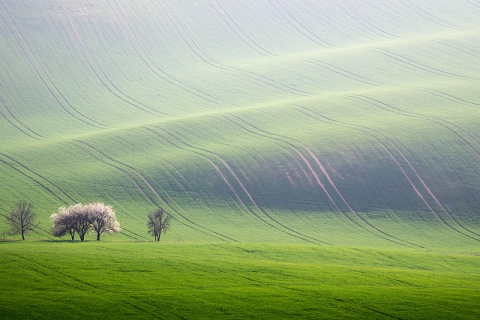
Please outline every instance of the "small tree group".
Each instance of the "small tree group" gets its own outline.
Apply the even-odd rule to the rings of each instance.
[[[148,220],[147,224],[149,233],[154,236],[155,241],[160,241],[160,239],[162,232],[165,232],[169,229],[170,225],[170,216],[166,214],[164,210],[160,208],[153,212],[149,214],[148,215]]]
[[[120,225],[111,206],[107,206],[102,203],[94,203],[84,205],[79,203],[68,208],[63,207],[59,208],[59,212],[51,216],[52,222],[53,222],[52,233],[55,237],[60,237],[69,234],[73,242],[76,233],[82,242],[86,234],[90,229],[95,234],[98,241],[99,241],[102,233],[112,233],[120,231]]]

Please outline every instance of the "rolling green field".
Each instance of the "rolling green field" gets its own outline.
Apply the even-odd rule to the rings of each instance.
[[[478,305],[480,286],[478,250],[474,252],[400,250],[390,249],[333,248],[315,245],[231,244],[157,244],[136,242],[70,243],[46,242],[0,243],[2,269],[0,273],[2,284],[0,291],[0,309],[3,319],[81,319],[88,318],[123,319],[361,319],[478,319],[480,312]]]
[[[108,313],[107,317],[214,318],[478,318],[480,219],[480,6],[475,0],[322,0],[171,0],[0,0],[0,312],[12,318],[64,318],[68,314],[78,318]],[[122,228],[121,234],[103,236],[100,244],[89,234],[86,243],[66,243],[50,235],[50,216],[62,206],[99,201],[113,206]],[[4,217],[21,200],[33,201],[40,227],[27,235],[27,243],[18,243],[19,236],[9,235]],[[146,215],[160,206],[172,217],[172,228],[156,246],[147,232]]]

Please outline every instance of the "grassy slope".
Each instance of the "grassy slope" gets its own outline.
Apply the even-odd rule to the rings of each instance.
[[[55,1],[6,1],[1,4],[0,116],[2,143],[0,149],[0,174],[3,184],[0,196],[0,209],[5,213],[17,200],[30,199],[36,204],[44,230],[48,229],[48,216],[62,205],[100,200],[113,204],[127,235],[139,239],[145,236],[144,215],[158,205],[167,209],[176,219],[170,238],[176,241],[229,241],[306,242],[351,245],[441,246],[446,241],[453,247],[479,246],[480,147],[478,80],[479,33],[476,24],[480,9],[468,0],[457,6],[450,3],[391,1],[370,7],[357,0],[344,3],[305,1],[253,1],[240,4],[233,1],[197,1],[190,6],[143,1]]]
[[[87,317],[113,319],[135,318],[150,319],[262,319],[269,318],[316,319],[320,318],[345,319],[371,318],[376,319],[448,319],[476,319],[480,316],[477,304],[480,291],[478,271],[479,267],[478,249],[475,254],[458,251],[420,252],[416,250],[392,249],[329,248],[324,246],[303,245],[241,244],[200,245],[168,244],[159,246],[151,243],[126,242],[86,243],[27,243],[0,243],[1,282],[0,295],[0,309],[3,319],[35,318],[62,319],[79,319]]]

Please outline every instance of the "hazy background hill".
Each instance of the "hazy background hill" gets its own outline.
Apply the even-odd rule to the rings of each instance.
[[[448,246],[477,246],[480,239],[480,5],[476,1],[400,0],[378,1],[251,0],[143,1],[103,0],[0,0],[0,211],[5,214],[18,200],[33,200],[45,231],[49,231],[49,216],[60,207],[78,202],[104,201],[114,207],[124,230],[121,237],[143,240],[146,235],[145,215],[159,205],[175,218],[168,241],[234,241],[305,242],[354,245]],[[50,235],[42,231],[35,237],[46,238]]]

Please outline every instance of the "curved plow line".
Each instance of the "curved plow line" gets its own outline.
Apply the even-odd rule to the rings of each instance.
[[[436,90],[427,88],[420,88],[416,90],[427,92],[433,95],[440,97],[449,101],[456,102],[463,102],[472,105],[476,106],[480,106],[480,104],[462,99],[458,97]]]
[[[298,232],[282,224],[272,217],[259,207],[251,195],[227,163],[215,154],[206,150],[194,147],[185,143],[178,138],[160,128],[156,128],[183,144],[190,148],[202,151],[210,154],[219,159],[225,167],[226,166],[230,173],[235,179],[257,210],[263,213],[268,218],[288,231],[283,230],[276,225],[269,221],[264,219],[247,206],[244,202],[218,166],[211,160],[203,154],[199,152],[177,146],[167,140],[151,129],[145,128],[166,141],[180,149],[197,154],[204,158],[212,165],[229,187],[244,208],[261,221],[271,227],[279,231],[308,242],[317,244],[318,242],[329,245],[330,244],[308,236]],[[314,242],[305,238],[309,238],[314,240]]]
[[[379,36],[387,38],[398,38],[398,36],[389,33],[380,29],[366,20],[361,16],[359,15],[347,5],[342,1],[341,0],[337,0],[337,6],[345,13],[354,21],[356,22],[366,29]],[[358,18],[354,17],[357,16]]]
[[[459,129],[469,136],[471,136],[460,128],[453,124],[447,121],[440,118],[431,117],[423,116],[424,115],[404,111],[400,109],[375,99],[363,96],[358,96],[360,100],[371,104],[377,107],[387,111],[399,114],[410,117],[419,118],[424,119],[439,125],[447,129],[452,132],[468,145],[473,152],[480,158],[480,154],[474,149],[470,143],[469,143],[455,131],[441,123],[432,119],[443,121]],[[411,163],[407,158],[393,142],[387,138],[394,146],[402,156],[407,163],[418,178],[423,186],[427,192],[434,200],[446,215],[451,219],[459,226],[463,229],[477,236],[480,236],[479,234],[471,230],[464,226],[453,217],[448,212],[433,193],[418,173]],[[377,103],[384,105],[387,109],[378,105]],[[397,112],[390,110],[392,109],[397,110]],[[475,143],[477,141],[474,139]]]
[[[105,158],[96,155],[92,152],[97,150],[93,149],[93,151],[92,148],[88,149],[82,145],[79,145],[84,143],[80,141],[79,141],[73,141],[77,143],[78,144],[72,143],[75,147],[76,147],[80,149],[85,153],[89,155],[96,160],[100,162],[116,169],[126,175],[143,195],[148,199],[148,201],[156,207],[160,206],[148,195],[145,192],[131,175],[131,174],[119,167],[115,165],[110,163],[102,158]]]
[[[474,2],[470,0],[467,0],[467,2],[480,9],[480,4]]]
[[[329,175],[326,169],[315,154],[314,154],[312,150],[303,144],[297,141],[304,149],[306,149],[317,165],[320,169],[323,174],[327,179],[329,183],[333,188],[342,201],[347,207],[348,209],[353,215],[364,223],[378,232],[388,237],[388,238],[384,238],[391,241],[390,237],[397,240],[411,245],[424,248],[423,247],[413,243],[398,238],[390,234],[389,234],[375,226],[368,221],[362,217],[356,212],[345,198]],[[355,220],[349,219],[353,222]],[[399,242],[393,241],[397,243]],[[359,225],[358,223],[355,224]]]
[[[174,86],[182,89],[200,98],[215,104],[218,105],[224,105],[226,102],[198,88],[193,86],[188,83],[173,76],[160,67],[150,56],[138,40],[131,27],[128,21],[125,17],[119,5],[114,1],[116,7],[122,17],[119,16],[111,4],[109,3],[111,9],[117,20],[121,22],[120,27],[126,38],[130,42],[131,47],[150,71],[158,77]],[[143,52],[142,53],[138,51],[139,49]]]
[[[216,5],[221,9],[218,9],[212,1],[211,6],[215,11],[221,18],[225,23],[228,27],[230,29],[234,32],[241,41],[253,50],[261,55],[266,56],[276,56],[273,53],[265,49],[259,45],[245,33],[223,7],[219,1],[215,0]],[[248,41],[244,39],[245,37]]]
[[[74,199],[54,183],[49,180],[41,175],[37,173],[18,161],[9,156],[5,154],[0,152],[0,156],[1,155],[11,161],[31,174],[43,180],[52,186],[56,189],[68,199],[74,201]],[[31,180],[35,182],[43,188],[49,193],[61,202],[67,205],[67,202],[61,199],[49,188],[42,183],[18,169],[13,165],[8,163],[4,160],[0,160],[2,162],[9,167],[14,170]]]
[[[456,49],[456,50],[475,57],[479,57],[479,56],[478,52],[472,49],[462,45],[458,43],[456,43],[451,40],[450,41],[444,40],[438,40],[438,39],[433,42],[442,44],[445,46]]]
[[[377,141],[383,149],[385,149],[392,159],[397,165],[404,175],[416,193],[435,216],[442,222],[451,229],[461,234],[477,241],[479,240],[457,229],[437,214],[435,210],[430,206],[422,194],[415,185],[401,165],[391,152],[388,149],[383,142],[367,131],[373,131],[391,143],[410,168],[422,185],[434,200],[434,201],[439,201],[433,194],[426,184],[413,166],[396,144],[383,134],[373,129],[366,127],[335,120],[326,117],[306,107],[300,106],[298,107],[305,109],[318,116],[331,122],[332,125],[337,125],[351,128],[361,132],[365,133]],[[439,202],[437,204],[446,214],[454,222],[462,229],[473,234],[477,235],[476,233],[466,228],[455,220],[443,207]],[[310,116],[315,119],[328,123],[327,121],[319,119],[309,115]]]
[[[305,27],[306,26],[296,19],[294,15],[290,14],[277,0],[273,0],[273,4],[271,0],[267,0],[273,9],[279,13],[282,18],[286,21],[296,30],[303,36],[307,39],[317,44],[322,47],[332,47],[333,45],[327,41],[324,40],[315,35],[315,34]]]
[[[374,51],[380,54],[388,57],[392,59],[415,68],[437,75],[443,76],[456,79],[476,80],[476,81],[480,80],[479,78],[475,78],[467,76],[461,75],[456,74],[438,69],[421,63],[399,54],[386,49],[376,48]]]
[[[340,213],[350,221],[364,230],[376,236],[386,240],[392,242],[405,246],[414,246],[423,248],[423,247],[395,237],[374,226],[359,215],[352,208],[340,192],[332,180],[319,160],[311,150],[300,142],[291,138],[271,133],[258,128],[237,117],[235,117],[239,120],[250,126],[258,131],[262,132],[264,134],[259,134],[247,129],[232,120],[229,120],[250,133],[268,138],[270,139],[279,141],[288,145],[299,154],[299,155],[306,164],[315,178],[317,183]],[[349,209],[350,212],[357,218],[371,228],[380,233],[380,235],[362,225],[357,221],[348,215],[341,209],[327,190],[325,186],[321,181],[317,174],[308,160],[295,146],[286,140],[291,140],[299,144],[308,151],[317,165],[325,176],[338,195]]]
[[[7,14],[14,25],[23,43],[28,49],[30,56],[22,45],[20,41],[6,20],[0,12],[0,16],[9,30],[23,54],[36,74],[55,100],[66,113],[78,120],[90,126],[98,128],[104,128],[106,126],[86,116],[77,110],[66,98],[56,86],[44,68],[35,56],[30,46],[21,32],[12,16],[10,14],[2,2],[0,4],[4,9]],[[78,116],[67,109],[58,96],[60,96],[73,112],[77,113]]]
[[[80,290],[84,290],[87,288],[88,291],[96,290],[113,295],[118,296],[118,301],[126,304],[155,318],[159,315],[150,309],[155,308],[159,306],[146,302],[143,299],[141,302],[151,307],[149,308],[142,308],[130,301],[137,298],[133,296],[126,296],[115,291],[106,289],[100,286],[96,286],[81,279],[68,274],[61,270],[42,264],[35,260],[27,258],[15,253],[7,252],[10,256],[10,260],[18,263],[23,266],[37,266],[29,268],[34,271],[47,278],[53,278],[69,287],[73,286]]]
[[[382,85],[384,84],[353,73],[349,71],[336,66],[330,63],[314,59],[306,59],[307,62],[314,65],[319,66],[342,76],[362,83],[375,86]]]
[[[151,240],[134,232],[130,230],[123,227],[121,227],[121,231],[120,233],[124,234],[126,236],[134,239],[137,240],[140,238],[144,239],[145,240],[149,241]],[[124,233],[124,231],[128,232],[129,233],[134,235],[134,236]],[[137,238],[133,237],[136,236]]]
[[[7,106],[1,96],[0,98],[0,103],[3,107],[6,113],[6,115],[1,112],[0,112],[6,121],[16,128],[17,129],[29,137],[38,140],[43,140],[46,138],[45,137],[37,133],[25,125],[20,121],[18,120],[16,116],[11,113]],[[18,124],[18,125],[8,118],[7,115],[9,116],[10,117],[15,120]],[[23,127],[24,129],[20,128]]]
[[[46,235],[42,234],[36,230],[39,230],[43,232],[48,235],[49,238],[53,240],[56,238],[52,237],[51,232],[44,229],[44,228],[37,226],[36,229],[30,231],[38,235],[43,236],[41,235],[45,236]],[[0,208],[0,210],[4,211],[6,214],[5,214],[1,213],[0,212],[0,216],[5,217],[3,218],[9,219],[9,216],[7,215],[8,213],[11,213],[3,208]],[[0,161],[1,163],[1,159]]]
[[[145,196],[149,201],[157,207],[160,207],[152,198],[147,195],[131,175],[126,170],[119,167],[119,165],[127,168],[140,178],[151,191],[161,202],[164,206],[169,208],[173,212],[175,213],[185,221],[183,221],[177,218],[175,219],[186,226],[200,232],[223,241],[232,240],[230,241],[239,242],[234,239],[209,229],[194,222],[186,217],[167,203],[156,191],[146,179],[133,167],[124,163],[115,160],[105,154],[87,143],[82,141],[76,141],[77,143],[82,144],[86,146],[114,164],[112,164],[104,160],[102,160],[97,156],[94,155],[90,152],[81,147],[80,148],[89,154],[97,160],[114,168],[120,171],[129,177],[129,178]],[[208,232],[214,233],[213,235],[209,233]],[[185,222],[186,220],[188,224]]]
[[[121,100],[137,109],[150,114],[160,114],[165,115],[165,114],[133,98],[122,91],[113,83],[96,61],[94,57],[89,50],[88,45],[84,42],[83,38],[77,29],[71,17],[71,15],[67,14],[68,24],[63,15],[59,14],[60,18],[64,25],[70,37],[85,61],[95,75],[96,77],[109,92],[116,97]],[[106,83],[95,69],[94,64],[96,67],[106,80]],[[60,12],[60,8],[56,0],[53,1]],[[64,6],[64,11],[67,11]],[[85,51],[88,57],[85,55]]]
[[[191,149],[188,149],[178,146],[167,140],[156,132],[149,128],[145,128],[176,147],[183,150],[197,154],[204,158],[212,165],[229,187],[244,208],[264,223],[279,231],[308,242],[316,244],[321,243],[328,245],[330,244],[322,241],[301,233],[286,226],[264,211],[256,202],[251,194],[227,162],[213,152],[187,144],[179,138],[161,128],[156,128],[165,134]],[[206,156],[203,153],[209,154],[221,162],[223,165],[233,177],[255,208],[263,214],[269,220],[266,220],[260,216],[253,210],[247,206],[235,189],[222,172],[219,166]]]
[[[413,3],[407,0],[399,0],[399,2],[416,14],[438,25],[445,27],[460,29],[460,27],[458,26],[442,20],[433,16],[426,11],[419,7]]]
[[[349,96],[355,99],[355,98],[368,103],[386,111],[398,114],[405,116],[419,119],[423,119],[428,121],[439,125],[450,131],[464,142],[479,158],[480,155],[469,142],[462,137],[459,133],[442,123],[443,122],[448,124],[456,128],[462,132],[470,138],[477,144],[480,146],[480,143],[472,136],[462,128],[448,121],[438,117],[428,116],[417,113],[405,111],[397,107],[395,107],[379,100],[365,96],[361,95]],[[379,105],[385,106],[383,107]]]
[[[464,139],[457,133],[451,129],[435,121],[431,120],[432,119],[433,119],[447,123],[461,131],[465,134],[478,145],[480,146],[480,142],[476,140],[477,139],[462,128],[447,120],[441,119],[443,118],[434,117],[430,117],[422,114],[406,112],[407,113],[418,116],[441,125],[448,129],[461,138],[464,142],[468,144],[476,154],[480,156],[478,152],[474,150],[472,146],[471,147],[465,139]],[[455,102],[455,100],[447,98],[448,97],[443,97],[436,93],[440,93],[448,96],[453,97],[453,96],[445,94],[441,92],[435,90],[423,89],[417,89],[420,91],[426,92],[434,95],[438,97],[441,97],[449,101]],[[456,102],[460,101],[472,104],[479,105],[480,107],[480,104],[477,104],[470,102],[457,98],[456,97]],[[402,109],[395,108],[394,109],[400,110]]]
[[[249,77],[264,84],[279,90],[285,92],[302,96],[308,96],[312,94],[289,86],[254,72],[226,65],[221,63],[210,57],[200,45],[195,40],[186,27],[182,27],[183,33],[178,27],[171,17],[174,16],[179,26],[182,26],[182,24],[177,16],[168,3],[165,3],[169,10],[170,14],[162,7],[162,8],[166,13],[187,46],[194,52],[197,57],[207,64],[218,69],[230,72],[234,72],[236,74],[239,72],[249,75]],[[197,49],[193,48],[192,43]],[[187,39],[185,38],[184,33],[186,34]],[[232,104],[235,106],[240,106],[236,104]]]
[[[72,285],[78,289],[85,289],[84,286],[88,286],[90,290],[93,288],[97,289],[97,288],[87,283],[69,275],[68,275],[57,268],[52,268],[38,262],[38,261],[24,257],[17,253],[5,252],[9,257],[10,260],[15,262],[22,266],[22,270],[26,265],[31,270],[39,274],[45,278],[49,279],[53,278],[58,281],[69,287],[73,286]]]

